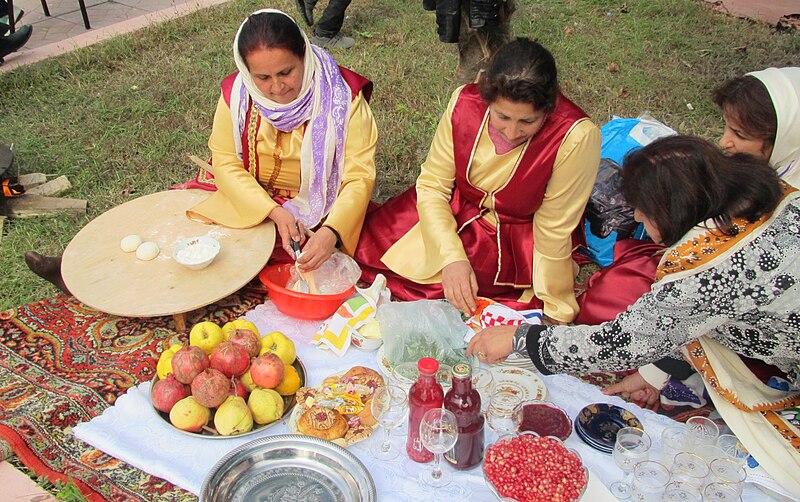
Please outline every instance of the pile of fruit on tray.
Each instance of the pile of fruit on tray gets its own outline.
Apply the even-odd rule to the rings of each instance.
[[[232,436],[244,434],[277,421],[295,405],[295,392],[305,383],[304,371],[296,356],[294,342],[280,332],[273,332],[261,337],[254,323],[238,318],[221,327],[209,321],[199,323],[191,329],[188,346],[174,345],[161,354],[157,364],[158,378],[151,387],[151,399],[154,407],[176,428],[187,432],[208,435]]]

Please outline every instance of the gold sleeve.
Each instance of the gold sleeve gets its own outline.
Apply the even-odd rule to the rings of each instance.
[[[375,154],[378,135],[377,128],[372,112],[363,94],[359,93],[352,104],[345,147],[344,169],[339,194],[324,223],[337,231],[341,237],[343,250],[350,255],[355,251],[363,224],[367,208],[374,188],[376,175]]]
[[[458,88],[452,95],[448,106],[439,123],[427,157],[421,167],[421,172],[416,182],[417,208],[425,250],[425,259],[436,261],[444,266],[454,262],[467,259],[466,253],[457,232],[456,223],[450,204],[455,182],[455,170],[451,117],[458,96],[463,88]]]
[[[544,302],[544,314],[557,321],[570,322],[577,316],[578,308],[574,293],[574,264],[571,258],[572,246],[571,234],[583,217],[585,207],[594,184],[600,160],[601,132],[588,118],[576,123],[564,139],[556,157],[552,177],[548,183],[543,201],[533,218],[534,247],[533,260],[533,293]]]
[[[212,194],[204,201],[187,211],[187,216],[211,223],[216,223],[232,228],[248,228],[261,223],[278,204],[272,199],[260,184],[244,167],[242,162],[236,154],[230,110],[221,95],[216,110],[208,145],[212,153],[212,165],[218,190]]]

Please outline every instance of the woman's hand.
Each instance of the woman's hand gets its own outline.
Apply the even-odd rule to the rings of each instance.
[[[305,272],[309,272],[317,269],[331,256],[335,249],[337,238],[333,231],[330,228],[323,226],[316,231],[308,240],[301,255],[297,260],[296,264],[300,271]]]
[[[451,263],[445,266],[442,271],[442,283],[445,296],[448,301],[455,307],[467,315],[471,315],[477,308],[476,300],[478,289],[477,279],[469,262],[465,260]]]
[[[601,392],[606,395],[614,395],[618,394],[622,398],[631,401],[644,408],[650,408],[659,401],[660,390],[648,383],[637,370],[636,372],[624,377],[622,381],[608,387]]]
[[[277,207],[270,212],[269,217],[275,224],[281,239],[281,244],[283,248],[290,256],[294,256],[294,251],[291,244],[292,240],[302,244],[305,239],[303,224],[296,220],[292,214],[287,210],[281,207]]]
[[[467,356],[477,355],[480,361],[490,364],[496,364],[504,361],[513,350],[514,336],[517,326],[510,325],[485,328],[472,338],[469,343],[466,352]]]

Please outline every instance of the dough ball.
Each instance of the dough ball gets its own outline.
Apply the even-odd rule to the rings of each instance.
[[[159,246],[154,242],[148,241],[150,242],[145,242],[138,246],[136,250],[136,256],[139,260],[148,261],[152,260],[157,257],[160,251]]]
[[[120,241],[120,247],[124,252],[128,253],[136,251],[138,247],[142,244],[142,239],[137,235],[133,234],[125,237]]]

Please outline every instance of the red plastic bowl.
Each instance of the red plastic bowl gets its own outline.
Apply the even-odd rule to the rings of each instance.
[[[290,272],[293,264],[267,265],[259,274],[259,278],[266,287],[269,293],[269,299],[274,302],[279,311],[293,318],[312,320],[319,320],[328,318],[339,308],[346,299],[355,293],[355,287],[351,287],[347,290],[341,293],[333,295],[315,295],[293,291],[285,287],[290,278]]]

